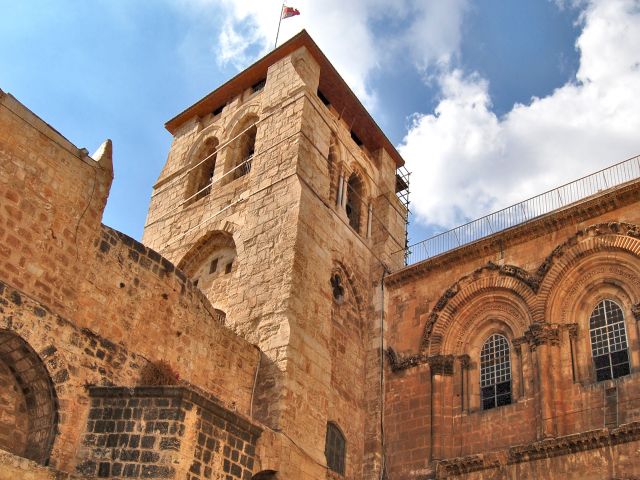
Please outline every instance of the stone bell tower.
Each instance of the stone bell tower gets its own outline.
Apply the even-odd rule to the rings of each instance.
[[[351,478],[378,478],[380,466],[380,333],[382,302],[380,287],[386,267],[396,266],[403,258],[393,254],[404,248],[406,209],[396,196],[398,185],[396,170],[404,161],[308,34],[303,31],[165,124],[174,137],[168,159],[154,188],[142,241],[175,263],[209,299],[221,322],[258,346],[263,353],[252,407],[253,417],[276,432],[271,469],[282,473],[282,478],[326,478],[327,468]]]

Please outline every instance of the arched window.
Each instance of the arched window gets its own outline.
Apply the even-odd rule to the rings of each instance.
[[[592,353],[596,374],[597,382],[630,374],[630,367],[627,337],[622,309],[612,300],[605,299],[598,303],[590,316],[590,334]]]
[[[503,335],[497,334],[492,334],[485,342],[482,348],[480,356],[480,369],[481,399],[483,411],[500,406],[511,404],[511,379],[510,350],[508,341]]]
[[[186,205],[193,203],[202,198],[206,197],[211,191],[211,186],[215,172],[218,144],[217,138],[209,137],[200,148],[195,158],[194,165],[198,165],[192,171],[190,176],[189,187],[187,191],[187,200]]]
[[[328,468],[342,475],[345,474],[346,441],[344,436],[336,424],[329,422],[327,426],[325,453]]]
[[[354,172],[349,178],[347,185],[347,190],[346,211],[350,226],[359,233],[360,231],[360,224],[362,207],[362,197],[363,193],[362,182],[358,176]]]
[[[236,160],[232,168],[236,168],[233,173],[233,178],[237,179],[247,174],[251,169],[252,162],[255,151],[255,145],[257,130],[255,123],[245,132],[238,138],[238,148]]]

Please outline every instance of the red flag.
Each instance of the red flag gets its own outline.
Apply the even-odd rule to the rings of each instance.
[[[285,6],[284,8],[283,6],[282,14],[281,18],[283,19],[298,15],[300,15],[300,11],[292,7],[289,7]]]

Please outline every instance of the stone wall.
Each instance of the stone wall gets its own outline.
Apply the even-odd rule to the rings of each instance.
[[[614,191],[605,192],[570,207],[400,271],[388,277],[388,366],[386,386],[386,439],[390,478],[434,475],[437,462],[461,462],[518,445],[523,448],[545,439],[561,439],[604,427],[621,428],[637,421],[640,406],[638,308],[640,297],[640,218],[637,207],[640,196],[640,182],[633,182]],[[589,318],[595,305],[602,299],[613,299],[623,310],[630,355],[631,375],[596,383],[589,334]],[[497,332],[505,336],[510,344],[512,404],[484,411],[480,403],[479,355],[484,339]],[[558,471],[574,471],[567,478],[579,478],[590,463],[590,453],[569,462]],[[517,478],[534,478],[538,467],[523,457],[517,465]],[[500,475],[489,470],[463,478],[510,478],[516,467],[505,467]],[[611,458],[606,463],[611,469],[618,460]],[[561,460],[554,460],[549,465],[556,468]],[[629,469],[626,474],[639,474]]]
[[[261,431],[239,415],[226,409],[216,401],[184,387],[140,387],[129,389],[114,387],[94,387],[90,389],[91,407],[88,417],[88,423],[79,454],[83,460],[76,468],[79,473],[90,477],[117,478],[177,478],[191,480],[202,480],[216,478],[251,479],[255,461],[256,444]]]
[[[204,393],[222,398],[228,408],[247,415],[252,411],[252,392],[260,351],[225,327],[211,303],[169,260],[127,236],[99,224],[112,177],[110,141],[105,143],[93,158],[70,143],[9,95],[0,92],[0,269],[0,361],[5,373],[9,368],[18,391],[13,405],[24,402],[28,412],[44,412],[48,423],[31,416],[26,429],[20,415],[2,411],[3,426],[18,429],[27,440],[26,450],[14,441],[11,450],[64,472],[73,472],[78,459],[76,455],[85,428],[90,405],[86,385],[114,385],[132,387],[141,384],[141,370],[147,365],[165,361],[176,373],[181,383],[198,385]],[[29,438],[41,449],[30,455]]]

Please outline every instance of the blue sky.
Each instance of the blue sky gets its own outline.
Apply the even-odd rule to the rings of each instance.
[[[306,27],[406,158],[412,175],[413,205],[412,240],[418,240],[640,152],[639,48],[640,4],[637,0],[525,0],[514,2],[491,0],[353,0],[348,3],[337,0],[290,0],[303,14],[282,22],[281,42]],[[266,0],[52,0],[0,1],[0,88],[10,93],[80,147],[95,151],[106,137],[114,141],[115,179],[103,222],[140,239],[151,189],[165,160],[171,139],[162,124],[271,49],[281,2]]]

